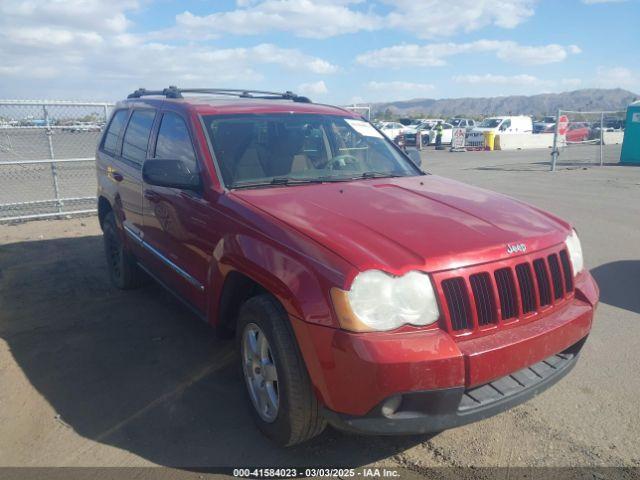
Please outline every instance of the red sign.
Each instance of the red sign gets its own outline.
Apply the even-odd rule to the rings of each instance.
[[[566,135],[568,128],[569,121],[567,116],[565,115],[561,115],[558,120],[558,134],[563,136]]]

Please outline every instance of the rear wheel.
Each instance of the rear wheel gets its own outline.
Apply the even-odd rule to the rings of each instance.
[[[107,262],[107,267],[112,284],[119,289],[131,289],[136,288],[145,283],[146,278],[144,274],[138,266],[134,257],[126,249],[118,233],[115,217],[113,211],[107,213],[103,221],[103,237],[105,254]]]
[[[240,353],[241,369],[257,426],[267,436],[280,445],[289,446],[303,442],[321,433],[326,423],[319,410],[319,405],[312,388],[311,383],[286,314],[282,307],[272,296],[265,294],[250,298],[243,306],[240,313],[237,334],[237,339]]]

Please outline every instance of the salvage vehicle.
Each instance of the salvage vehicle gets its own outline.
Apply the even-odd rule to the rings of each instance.
[[[568,125],[567,130],[565,137],[566,142],[571,143],[578,143],[590,140],[594,138],[594,134],[590,125],[586,122],[571,122]],[[555,133],[555,125],[547,129],[544,133]],[[599,137],[599,128],[598,130],[598,139]]]
[[[533,123],[531,117],[522,115],[518,116],[499,116],[486,118],[470,131],[468,135],[471,141],[474,142],[481,140],[486,132],[492,132],[496,135],[503,135],[529,133],[533,133]]]
[[[453,136],[453,126],[449,123],[442,123],[442,144],[451,144]],[[435,145],[436,141],[437,131],[436,129],[437,125],[436,123],[426,134],[428,140],[424,139],[423,143],[430,145]]]
[[[544,116],[541,121],[537,121],[533,123],[533,133],[544,133],[555,127],[556,120],[556,116]]]
[[[402,124],[398,122],[383,122],[379,127],[381,132],[391,140],[395,140],[395,138],[402,134],[407,127]]]
[[[248,405],[259,429],[280,445],[294,445],[318,435],[328,423],[346,431],[374,434],[414,434],[440,431],[488,417],[534,397],[570,372],[590,331],[599,291],[584,263],[579,236],[569,223],[524,202],[424,172],[373,126],[349,110],[318,104],[289,92],[170,88],[154,91],[140,89],[116,105],[96,151],[98,212],[110,280],[119,289],[133,289],[152,277],[224,337],[236,337],[239,373],[246,387]]]
[[[476,126],[476,124],[475,120],[471,119],[461,118],[452,118],[447,121],[447,123],[451,124],[454,128],[464,128],[468,131],[472,129]]]

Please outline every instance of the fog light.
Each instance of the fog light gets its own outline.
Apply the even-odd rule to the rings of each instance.
[[[402,395],[395,395],[385,400],[382,406],[382,414],[387,417],[389,417],[396,413],[400,406],[402,402]]]

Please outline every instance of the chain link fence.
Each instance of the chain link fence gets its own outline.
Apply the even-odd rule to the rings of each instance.
[[[52,217],[62,215],[94,212],[96,191],[95,158],[96,146],[113,105],[105,103],[92,103],[37,101],[0,101],[0,221],[5,221]]]
[[[575,111],[559,110],[556,119],[556,123],[548,127],[546,131],[554,133],[551,170],[555,170],[556,166],[577,166],[590,164],[594,165],[618,164],[624,135],[626,111]]]
[[[364,118],[369,121],[371,120],[371,107],[368,105],[360,105],[354,104],[352,105],[344,106],[343,108],[354,112],[360,115]]]

